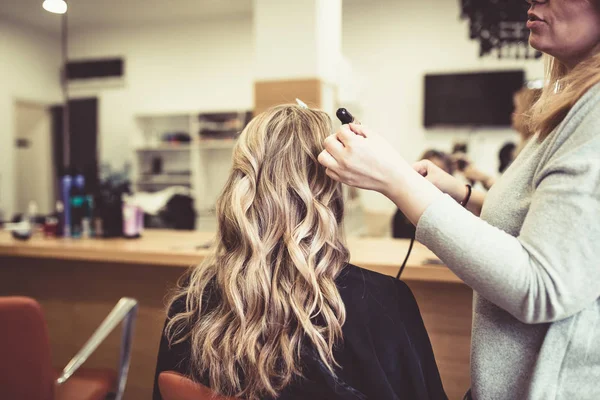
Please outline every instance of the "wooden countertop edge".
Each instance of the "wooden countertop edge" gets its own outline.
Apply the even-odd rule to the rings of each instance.
[[[7,246],[0,248],[0,257],[23,257],[39,259],[51,259],[77,261],[108,262],[154,266],[182,268],[187,268],[195,265],[202,261],[206,253],[194,254],[179,254],[175,252],[130,252],[120,251],[110,252],[87,248],[80,249],[73,247],[68,250],[33,246],[29,247]],[[462,280],[446,267],[438,265],[407,265],[403,274],[403,279],[410,281],[453,283],[463,284]],[[395,277],[399,267],[360,262],[360,267]]]
[[[177,267],[187,267],[192,266],[200,262],[206,254],[201,253],[197,254],[189,254],[173,252],[133,252],[119,251],[109,252],[96,249],[72,247],[65,251],[67,249],[61,249],[45,247],[32,247],[0,247],[0,256],[13,257],[26,257],[39,259],[43,259],[47,258],[51,259],[74,260],[101,262],[109,262],[133,264],[145,264],[158,266]]]

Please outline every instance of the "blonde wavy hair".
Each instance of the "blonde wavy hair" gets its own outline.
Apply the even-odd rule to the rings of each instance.
[[[515,93],[513,97],[515,109],[513,115],[513,128],[520,134],[523,141],[526,141],[534,135],[529,122],[530,118],[530,111],[535,103],[538,101],[542,93],[542,89],[524,87]]]
[[[576,102],[593,86],[600,82],[600,51],[576,65],[573,69],[569,70],[566,65],[554,57],[546,56],[546,81],[540,98],[533,106],[529,123],[531,131],[539,134],[539,138],[543,140],[562,122]],[[594,0],[598,12],[600,13],[600,0]]]
[[[185,299],[186,311],[170,318],[166,328],[171,344],[190,340],[192,376],[207,376],[211,389],[220,394],[252,400],[266,397],[276,397],[293,379],[302,375],[301,358],[307,351],[313,351],[332,374],[336,364],[333,354],[334,345],[341,339],[346,313],[335,280],[348,261],[349,253],[344,243],[341,225],[343,216],[343,197],[341,185],[329,178],[316,159],[323,148],[323,141],[331,132],[331,121],[326,113],[291,105],[273,107],[253,119],[242,133],[234,150],[232,171],[217,204],[218,230],[215,243],[205,261],[194,269],[171,302]]]

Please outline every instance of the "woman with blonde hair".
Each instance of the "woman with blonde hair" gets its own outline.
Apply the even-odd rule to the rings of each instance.
[[[412,294],[405,284],[392,278],[350,265],[341,226],[344,208],[341,184],[328,177],[316,159],[323,148],[323,141],[331,132],[331,122],[326,113],[296,106],[279,106],[262,113],[252,120],[242,133],[234,150],[232,171],[217,204],[218,230],[215,243],[204,262],[192,270],[171,302],[169,316],[160,346],[156,377],[163,371],[179,372],[223,395],[244,399],[445,399],[444,393],[428,337]],[[155,399],[162,399],[155,381]]]
[[[431,249],[475,292],[472,334],[471,368],[472,398],[477,399],[600,399],[600,240],[600,0],[530,0],[527,25],[530,30],[530,45],[548,55],[548,68],[544,90],[530,113],[529,125],[534,136],[487,194],[475,192],[427,161],[412,166],[403,161],[382,137],[360,125],[344,125],[339,132],[327,139],[319,161],[328,168],[328,175],[351,185],[379,191],[388,196],[416,226],[417,239]]]

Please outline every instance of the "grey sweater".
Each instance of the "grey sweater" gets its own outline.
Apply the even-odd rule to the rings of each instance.
[[[445,194],[426,209],[417,226],[417,239],[431,249],[462,279],[475,290],[472,334],[471,367],[473,397],[478,400],[497,399],[600,399],[600,85],[596,85],[579,100],[559,127],[544,141],[533,139],[487,195],[480,218],[468,212]]]

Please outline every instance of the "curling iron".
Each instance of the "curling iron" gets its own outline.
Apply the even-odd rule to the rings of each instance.
[[[351,113],[347,109],[343,108],[339,108],[336,113],[337,117],[343,125],[353,123],[355,119]],[[415,239],[415,233],[411,237],[410,245],[404,260],[397,274],[396,279],[400,279],[402,273],[405,268],[413,247]]]

